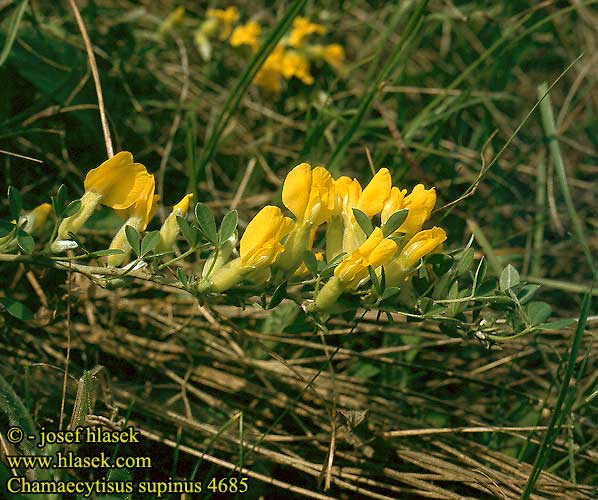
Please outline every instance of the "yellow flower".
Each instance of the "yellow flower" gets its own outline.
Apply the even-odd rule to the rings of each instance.
[[[316,296],[314,304],[315,308],[321,311],[329,311],[333,310],[341,294],[348,289],[354,289],[365,279],[369,276],[369,269],[370,265],[374,270],[387,263],[395,254],[397,250],[397,246],[395,242],[384,237],[381,228],[375,228],[365,242],[355,251],[345,258],[335,269],[333,278],[326,283]]]
[[[243,266],[255,268],[262,267],[267,267],[273,264],[279,254],[285,251],[284,247],[280,244],[280,240],[292,230],[293,222],[290,218],[283,216],[280,208],[273,206],[266,206],[250,221],[240,241],[240,259]]]
[[[256,75],[253,82],[254,84],[272,92],[278,93],[281,89],[282,68],[284,57],[284,47],[280,45],[277,45],[268,57]]]
[[[23,216],[19,222],[21,224],[24,222],[23,230],[33,236],[38,236],[42,234],[52,208],[51,204],[47,203],[42,203]]]
[[[156,252],[166,252],[171,250],[176,240],[179,231],[179,227],[177,221],[176,216],[185,217],[189,209],[190,203],[193,197],[192,193],[184,196],[179,203],[174,206],[171,212],[164,222],[160,230],[160,242],[156,248]]]
[[[326,29],[324,26],[310,22],[307,18],[299,16],[293,20],[293,28],[289,36],[288,45],[292,47],[299,47],[307,36],[315,33],[322,34],[326,33]]]
[[[365,235],[355,219],[352,208],[357,208],[371,218],[381,211],[390,193],[392,184],[390,173],[387,168],[381,168],[363,190],[358,180],[344,176],[334,181],[335,200],[334,217],[327,229],[327,256],[329,260],[342,251],[350,253],[359,247],[365,239]],[[342,245],[338,240],[342,233]]]
[[[399,269],[403,272],[410,270],[418,263],[421,258],[435,250],[438,247],[446,240],[447,236],[443,228],[433,227],[432,229],[420,231],[412,237],[401,251],[396,263]]]
[[[81,209],[75,214],[66,218],[61,222],[57,234],[57,240],[52,246],[53,251],[60,251],[64,245],[58,243],[58,241],[67,240],[69,232],[77,233],[99,204],[103,204],[112,208],[121,210],[126,209],[133,205],[147,188],[149,183],[154,184],[153,176],[149,174],[142,164],[133,162],[133,158],[130,152],[122,151],[105,161],[98,167],[89,171],[84,182],[85,192],[81,199]]]
[[[395,242],[384,237],[381,228],[375,228],[366,241],[355,251],[347,257],[335,268],[334,274],[343,284],[346,288],[355,288],[361,281],[369,276],[368,266],[370,266],[375,269],[383,265],[393,257],[397,250],[397,246]]]
[[[239,257],[219,269],[198,285],[198,292],[209,290],[216,292],[222,292],[234,286],[245,278],[254,275],[259,277],[262,273],[260,271],[268,269],[276,260],[279,255],[286,250],[280,242],[291,230],[294,224],[290,218],[283,215],[279,207],[271,206],[266,206],[250,221],[240,241]]]
[[[258,39],[261,32],[261,26],[256,21],[251,21],[243,25],[237,26],[233,31],[230,40],[230,45],[234,47],[245,45],[249,45],[255,52],[260,44]]]
[[[314,45],[308,48],[310,53],[314,58],[323,60],[338,71],[342,71],[344,68],[344,63],[345,55],[344,48],[339,44],[330,44],[328,45]]]
[[[107,260],[109,265],[114,266],[119,266],[129,260],[131,248],[127,240],[125,230],[126,226],[131,226],[139,232],[144,231],[156,210],[159,196],[154,194],[155,185],[154,176],[151,174],[150,179],[146,184],[143,191],[133,205],[125,209],[120,210],[116,210],[117,214],[126,221],[125,222],[113,239],[109,248],[122,250],[125,253],[110,255]]]
[[[122,219],[127,220],[134,219],[139,221],[135,223],[140,231],[144,231],[155,212],[157,207],[157,203],[159,196],[154,194],[155,186],[154,176],[150,175],[151,180],[147,183],[134,204],[127,208],[123,209],[117,209],[116,212]]]
[[[322,166],[318,166],[312,169],[308,163],[300,163],[287,176],[283,185],[282,194],[282,200],[284,204],[295,216],[298,222],[309,221],[313,226],[318,226],[328,219],[334,206],[334,199],[332,191],[333,182],[330,173]]]
[[[421,229],[430,216],[436,202],[436,197],[435,188],[426,190],[422,184],[417,184],[410,194],[405,196],[406,190],[401,191],[397,188],[393,188],[390,196],[385,205],[381,215],[383,225],[392,214],[401,209],[406,208],[409,210],[407,218],[394,233],[402,233],[413,234],[421,230]]]
[[[296,219],[296,224],[286,243],[286,250],[277,261],[277,266],[286,271],[293,271],[299,267],[303,259],[303,253],[308,247],[309,241],[313,242],[317,228],[330,218],[334,204],[332,175],[323,167],[319,166],[312,169],[308,163],[300,163],[287,176],[283,185],[282,194],[282,200],[285,206],[292,212]]]
[[[239,14],[238,9],[234,6],[230,6],[225,9],[207,9],[206,16],[207,14],[208,19],[213,19],[218,21],[220,29],[219,38],[221,40],[225,40],[230,34],[233,23],[239,19]]]
[[[282,63],[281,72],[285,79],[289,80],[293,77],[297,78],[307,85],[311,85],[314,83],[314,79],[310,72],[310,65],[309,61],[306,57],[295,51],[286,51],[283,58]]]

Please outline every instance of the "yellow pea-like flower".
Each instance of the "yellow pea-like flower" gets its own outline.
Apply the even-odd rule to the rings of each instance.
[[[292,212],[296,219],[296,223],[286,243],[286,250],[277,261],[277,266],[286,271],[294,271],[300,266],[303,258],[303,252],[308,249],[310,240],[313,242],[317,228],[330,218],[334,204],[332,175],[323,167],[319,166],[312,169],[308,163],[301,163],[289,172],[283,185],[282,198],[284,205]]]
[[[234,6],[230,6],[225,9],[212,9],[214,8],[207,9],[206,14],[208,20],[214,20],[218,21],[220,30],[219,37],[220,40],[225,40],[231,34],[232,26],[239,18],[239,14],[238,9]]]
[[[380,213],[391,191],[392,181],[388,168],[381,168],[375,175],[364,190],[357,180],[344,176],[334,181],[335,200],[334,215],[327,229],[327,259],[332,259],[341,252],[351,253],[359,247],[365,240],[365,235],[354,217],[353,208],[357,208],[363,212],[370,218]]]
[[[282,86],[281,82],[282,78],[282,70],[285,53],[284,47],[281,45],[277,45],[268,57],[256,75],[253,81],[254,84],[272,92],[277,93],[281,91]]]
[[[282,200],[284,204],[293,214],[300,223],[307,221],[317,227],[330,217],[334,204],[332,189],[333,183],[331,174],[323,166],[318,166],[312,169],[308,163],[301,163],[289,172],[283,185],[282,194]]]
[[[318,33],[319,34],[323,34],[327,32],[326,27],[325,26],[310,22],[306,17],[298,16],[293,21],[293,28],[289,36],[288,45],[292,47],[297,47],[301,46],[305,38],[312,34]]]
[[[52,210],[52,205],[49,203],[42,203],[21,218],[24,219],[19,221],[20,223],[24,222],[23,230],[33,236],[40,236],[43,232],[43,230],[46,225],[49,215]]]
[[[334,275],[319,292],[315,299],[315,308],[322,311],[329,311],[333,309],[339,297],[344,291],[356,288],[359,284],[369,276],[369,269],[370,265],[374,270],[384,265],[392,259],[398,249],[395,242],[385,238],[380,228],[376,228],[362,245],[348,256],[335,268]]]
[[[160,230],[160,242],[156,248],[156,252],[166,252],[172,250],[180,229],[176,220],[177,216],[186,217],[193,196],[192,192],[184,196],[173,208],[171,212],[164,222]]]
[[[366,241],[355,251],[341,262],[335,269],[334,275],[348,288],[355,288],[361,281],[369,276],[368,266],[370,266],[375,269],[381,266],[391,259],[397,250],[397,246],[395,242],[384,237],[381,228],[375,228]]]
[[[265,267],[272,265],[280,253],[284,252],[286,248],[279,242],[293,229],[293,222],[290,218],[283,216],[280,208],[273,206],[266,206],[250,221],[240,241],[240,261],[243,266],[252,268]]]
[[[239,253],[240,257],[230,262],[214,272],[212,276],[206,277],[197,288],[200,292],[210,290],[216,292],[222,292],[234,286],[244,279],[253,274],[257,276],[263,275],[276,260],[280,254],[285,251],[285,247],[281,244],[281,240],[292,230],[294,223],[290,218],[283,215],[279,207],[272,206],[266,206],[250,221],[240,241]]]
[[[153,176],[148,173],[144,165],[133,162],[133,155],[129,152],[123,150],[104,162],[100,166],[89,171],[84,182],[85,192],[81,199],[81,209],[75,214],[66,218],[61,222],[57,234],[57,241],[52,246],[52,251],[60,251],[65,247],[64,240],[68,240],[68,232],[77,233],[99,204],[105,205],[118,210],[128,209],[147,191],[149,183],[154,184]]]
[[[231,46],[236,47],[244,45],[247,45],[251,47],[253,51],[257,50],[259,43],[259,37],[261,33],[261,25],[255,21],[251,21],[243,25],[237,26],[232,33],[229,42]]]
[[[396,263],[399,269],[404,272],[413,268],[419,261],[423,257],[433,251],[443,243],[447,238],[446,232],[442,228],[434,227],[432,229],[420,231],[412,237],[401,251],[397,259]]]
[[[107,260],[109,265],[114,266],[119,266],[129,260],[130,256],[131,248],[126,238],[125,227],[130,225],[139,232],[144,231],[157,208],[157,203],[160,197],[154,194],[155,186],[154,176],[151,175],[143,190],[133,205],[125,209],[115,211],[125,221],[111,242],[110,249],[120,249],[125,253],[110,255]]]
[[[406,190],[401,191],[397,188],[393,188],[390,196],[385,205],[381,215],[382,224],[395,212],[404,208],[408,208],[408,214],[406,219],[400,227],[394,233],[400,233],[413,234],[421,230],[424,224],[429,218],[436,202],[436,193],[434,188],[426,190],[423,184],[417,184],[409,195],[405,196]]]
[[[340,44],[330,44],[328,45],[311,45],[308,49],[311,56],[317,59],[323,60],[335,69],[335,70],[340,71],[344,70],[345,50]]]
[[[285,79],[289,80],[293,77],[297,78],[307,85],[311,85],[314,83],[314,79],[310,72],[310,65],[309,60],[305,56],[294,50],[289,50],[285,52],[282,62],[281,72]]]

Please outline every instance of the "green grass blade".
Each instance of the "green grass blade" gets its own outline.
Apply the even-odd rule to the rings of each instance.
[[[567,175],[562,156],[559,143],[557,139],[557,131],[547,84],[544,82],[538,88],[538,95],[541,100],[540,105],[540,110],[542,122],[548,141],[549,149],[554,163],[561,192],[563,196],[567,210],[569,216],[573,225],[573,230],[575,235],[582,246],[587,261],[592,271],[594,280],[598,280],[598,271],[587,239],[580,219],[573,203],[567,180]]]
[[[26,438],[29,434],[37,435],[36,429],[31,416],[29,412],[21,400],[17,395],[10,384],[0,374],[0,409],[6,416],[8,420],[9,426],[18,426],[23,430],[25,438],[20,444],[26,452],[30,454],[34,454],[36,449],[34,443]]]
[[[399,62],[406,59],[410,51],[413,47],[413,41],[419,32],[423,22],[424,11],[429,0],[421,0],[411,17],[402,35],[400,44],[396,48],[393,54],[378,75],[375,81],[370,83],[368,90],[361,99],[360,105],[356,114],[350,122],[348,127],[326,165],[332,173],[337,173],[336,165],[343,156],[354,136],[359,129],[373,101],[378,94],[382,82],[387,79],[393,70]]]
[[[571,343],[571,347],[564,375],[562,379],[558,397],[553,409],[547,429],[539,449],[530,475],[524,491],[520,500],[528,500],[533,492],[536,483],[552,449],[555,440],[560,431],[563,417],[568,411],[573,400],[569,395],[570,382],[574,373],[577,358],[583,337],[591,302],[591,294],[586,294],[583,300],[576,330]],[[564,404],[567,398],[569,404]]]
[[[282,37],[286,33],[292,22],[306,4],[307,0],[295,0],[287,11],[270,32],[265,41],[253,58],[231,91],[225,103],[221,112],[216,120],[206,141],[197,165],[196,173],[203,172],[213,157],[217,149],[221,136],[259,70]]]
[[[26,8],[28,4],[28,0],[22,0],[16,8],[10,21],[9,22],[8,31],[5,42],[4,46],[0,55],[0,67],[5,63],[12,48],[19,27],[24,13]]]

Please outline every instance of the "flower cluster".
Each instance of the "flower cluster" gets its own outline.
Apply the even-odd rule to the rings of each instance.
[[[154,176],[148,172],[144,165],[134,162],[131,152],[122,151],[105,161],[98,167],[89,171],[84,182],[85,193],[80,200],[80,207],[75,213],[62,219],[57,231],[57,236],[51,244],[51,250],[56,253],[78,247],[75,236],[99,205],[104,205],[115,210],[124,222],[112,241],[109,248],[108,265],[119,266],[130,260],[131,247],[126,234],[126,227],[131,227],[137,232],[143,232],[155,213],[159,198],[155,193],[155,183]],[[175,216],[186,216],[193,194],[188,194],[174,207],[171,214],[165,221],[160,231],[156,247],[165,252],[172,248],[178,235],[178,227]]]
[[[430,216],[436,200],[435,188],[426,189],[421,184],[416,186],[410,194],[393,186],[389,169],[381,168],[364,189],[358,180],[343,176],[335,180],[323,166],[312,167],[306,163],[301,163],[288,174],[283,185],[282,202],[295,218],[286,217],[278,207],[268,206],[262,209],[248,225],[240,241],[239,257],[220,266],[211,265],[211,271],[202,275],[201,291],[224,291],[243,281],[264,282],[274,272],[288,279],[304,277],[306,252],[312,254],[316,260],[325,260],[330,264],[337,263],[333,276],[316,294],[314,304],[316,309],[324,311],[334,310],[335,303],[342,293],[354,291],[369,282],[372,272],[384,277],[387,286],[401,286],[413,273],[422,257],[438,249],[446,239],[446,232],[438,226],[424,231],[423,226]],[[379,227],[372,226],[372,219],[380,216]],[[313,249],[317,240],[324,252]]]
[[[301,163],[289,172],[282,187],[282,203],[292,217],[285,215],[280,207],[270,205],[263,207],[247,225],[237,245],[237,214],[233,211],[225,216],[219,230],[209,208],[199,202],[195,208],[195,222],[190,224],[185,220],[193,195],[187,194],[174,207],[158,231],[151,231],[140,240],[156,210],[159,197],[154,193],[155,181],[144,165],[134,162],[131,152],[122,151],[87,173],[84,183],[85,194],[63,210],[53,198],[53,207],[58,219],[49,244],[49,252],[60,253],[80,245],[77,234],[99,205],[111,207],[124,221],[107,250],[99,251],[110,266],[122,266],[131,261],[131,252],[135,250],[136,262],[144,259],[158,262],[164,254],[171,253],[180,231],[191,247],[183,255],[163,264],[161,269],[189,255],[211,249],[211,254],[199,253],[206,257],[192,287],[196,293],[223,292],[243,282],[260,286],[269,281],[280,283],[285,281],[314,284],[313,308],[328,312],[335,311],[337,301],[343,293],[375,292],[373,282],[383,282],[386,287],[402,288],[407,284],[424,256],[437,250],[446,239],[446,232],[438,227],[423,229],[432,212],[436,199],[435,188],[427,189],[419,183],[410,193],[393,186],[388,168],[381,168],[364,188],[357,179],[344,176],[335,179],[325,167]],[[51,209],[50,204],[43,204],[24,216],[12,215],[19,221],[11,235],[0,238],[0,246],[5,249],[29,246],[17,237],[25,233],[36,236],[42,232]],[[313,267],[319,262],[320,272]]]
[[[283,81],[295,78],[307,85],[311,85],[315,82],[311,72],[311,64],[315,62],[325,62],[338,71],[342,71],[345,56],[343,47],[339,44],[322,44],[311,42],[315,35],[324,35],[328,29],[320,24],[313,23],[305,17],[298,17],[294,19],[291,31],[273,50],[260,69],[254,80],[254,84],[272,92],[281,92]],[[255,52],[261,43],[262,27],[257,21],[251,20],[242,24],[237,24],[240,15],[236,7],[232,6],[223,9],[208,9],[204,20],[195,32],[195,43],[204,60],[210,60],[212,50],[211,39],[226,41],[233,47]],[[171,17],[179,19],[176,10]]]

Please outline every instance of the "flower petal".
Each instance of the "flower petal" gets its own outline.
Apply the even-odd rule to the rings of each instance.
[[[284,181],[282,192],[282,200],[284,204],[295,216],[298,221],[303,220],[305,216],[306,209],[309,201],[312,182],[312,175],[311,166],[307,163],[301,163],[291,170]]]
[[[361,210],[371,218],[382,210],[385,202],[389,196],[391,191],[392,183],[390,172],[387,168],[381,168],[372,179],[363,191],[357,204],[357,208]]]

